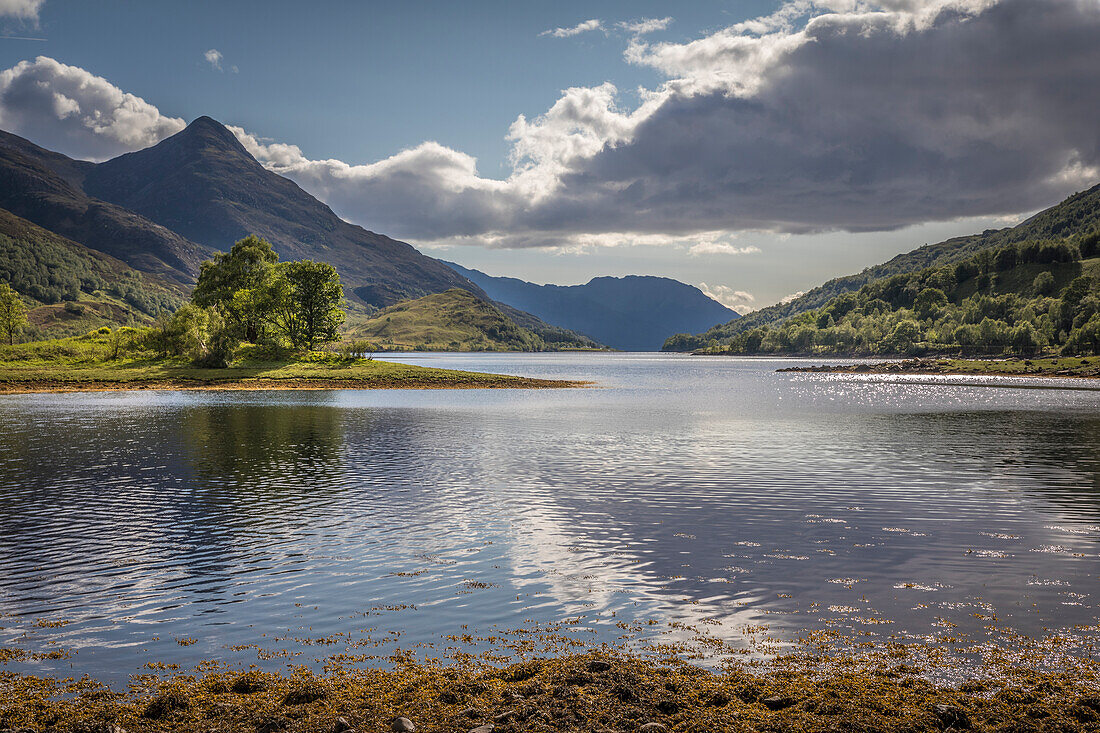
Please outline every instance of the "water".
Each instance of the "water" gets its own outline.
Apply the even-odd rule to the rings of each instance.
[[[9,664],[12,669],[123,679],[151,660],[189,665],[211,658],[275,667],[384,641],[379,650],[413,646],[429,657],[457,644],[447,637],[561,622],[587,640],[613,640],[639,622],[641,637],[692,623],[736,644],[763,623],[779,638],[817,627],[859,632],[871,639],[942,632],[995,637],[990,625],[1032,634],[1096,621],[1100,579],[1100,394],[1087,383],[1043,380],[1036,389],[995,386],[996,381],[774,373],[786,361],[631,354],[548,354],[544,355],[412,355],[401,359],[431,365],[595,381],[594,389],[546,390],[92,393],[0,396],[0,647],[75,649],[71,659]],[[338,646],[315,643],[332,634],[343,635]]]

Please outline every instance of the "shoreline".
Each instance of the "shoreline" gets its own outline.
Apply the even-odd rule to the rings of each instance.
[[[205,663],[192,672],[134,674],[125,692],[89,679],[59,679],[0,672],[0,724],[6,729],[106,733],[235,731],[345,733],[382,730],[469,733],[544,733],[583,730],[603,732],[734,731],[745,733],[867,731],[929,733],[946,730],[1051,731],[1094,731],[1100,729],[1100,691],[1095,660],[1061,671],[1027,669],[1008,664],[983,676],[948,683],[928,678],[929,665],[919,663],[902,646],[863,658],[808,654],[787,656],[762,667],[741,662],[717,671],[696,666],[678,654],[641,655],[605,647],[549,657],[514,657],[501,666],[470,661],[454,665],[415,661],[395,653],[386,667],[365,669],[343,662],[318,673],[299,666],[280,673]]]
[[[976,359],[908,359],[873,363],[796,366],[777,369],[776,373],[821,373],[898,376],[912,375],[921,376],[987,377],[1100,380],[1100,359],[1087,358],[982,360]],[[1071,365],[1064,362],[1078,362]]]
[[[56,380],[36,380],[0,381],[0,395],[138,391],[286,391],[440,389],[554,389],[591,387],[593,382],[544,379],[486,374],[482,379],[447,381],[384,379],[265,378],[212,380],[162,379],[143,381],[82,380],[78,381]]]

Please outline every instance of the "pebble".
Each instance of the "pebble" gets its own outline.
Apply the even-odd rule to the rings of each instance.
[[[337,717],[333,726],[333,733],[346,733],[353,730],[353,728],[345,717]]]
[[[393,722],[390,729],[396,733],[410,733],[416,730],[416,727],[411,720],[405,717],[398,717]]]
[[[495,727],[492,724],[486,724],[470,730],[469,733],[491,733]]]

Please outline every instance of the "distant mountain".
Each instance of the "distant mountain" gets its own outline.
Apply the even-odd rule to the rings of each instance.
[[[148,323],[159,313],[176,309],[186,299],[184,287],[156,275],[138,272],[120,260],[67,239],[0,208],[0,282],[6,283],[32,303],[28,318],[36,336],[57,337],[80,334],[104,324]]]
[[[678,339],[679,348],[693,350],[712,340],[727,342],[739,334],[762,325],[777,323],[802,313],[822,307],[838,295],[857,291],[868,283],[894,275],[912,273],[928,268],[960,262],[983,250],[989,250],[1024,241],[1038,239],[1055,239],[1088,232],[1100,225],[1100,183],[1085,191],[1077,193],[1060,203],[1033,216],[1016,226],[997,230],[987,230],[979,234],[952,238],[939,243],[927,245],[897,256],[885,263],[868,268],[860,273],[833,279],[785,303],[763,308],[700,333],[694,341]]]
[[[584,334],[613,348],[637,351],[659,350],[668,334],[680,332],[696,332],[737,317],[736,313],[703,294],[698,288],[667,278],[647,276],[607,277],[594,278],[586,284],[573,286],[539,285],[514,278],[490,276],[482,272],[447,262],[450,267],[482,288],[492,299],[533,314],[543,320]]]
[[[94,168],[94,164],[74,160],[39,147],[20,137],[0,131],[0,206],[18,216],[64,237],[117,258],[140,270],[160,275],[180,283],[192,283],[199,264],[211,254],[210,249],[189,240],[165,227],[120,206],[89,196],[81,187],[84,176]]]
[[[500,309],[465,290],[458,288],[400,303],[380,311],[364,322],[350,327],[348,338],[363,338],[389,350],[478,351],[542,351],[573,347],[593,347],[597,345],[581,337],[576,343],[562,341],[548,342],[534,331],[520,326]],[[530,321],[534,316],[523,314]]]
[[[130,209],[200,244],[224,251],[235,241],[252,233],[269,240],[283,259],[319,259],[336,266],[348,292],[371,306],[386,306],[405,299],[458,287],[482,294],[474,285],[437,260],[423,255],[410,245],[366,230],[340,219],[331,209],[289,180],[262,167],[227,128],[209,117],[200,117],[179,133],[147,149],[124,155],[84,170],[83,189],[91,195]]]

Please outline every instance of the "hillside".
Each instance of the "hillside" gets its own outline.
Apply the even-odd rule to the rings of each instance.
[[[868,268],[859,273],[831,280],[786,303],[766,307],[702,332],[683,328],[675,333],[699,333],[694,340],[677,339],[685,349],[700,348],[711,342],[727,342],[740,333],[767,324],[773,324],[807,311],[821,307],[840,294],[856,291],[868,283],[892,275],[915,272],[930,267],[951,264],[967,258],[978,252],[1028,240],[1059,238],[1086,232],[1100,225],[1100,184],[1076,194],[1012,227],[953,238],[899,255],[885,263]]]
[[[539,285],[514,278],[496,277],[452,263],[445,263],[486,291],[492,299],[532,314],[543,320],[584,334],[613,348],[636,351],[651,351],[659,349],[669,333],[681,331],[699,331],[738,316],[735,312],[709,298],[696,288],[668,278],[644,276],[598,277],[581,286]]]
[[[122,260],[134,268],[185,284],[192,283],[200,262],[209,257],[211,251],[146,218],[119,206],[87,195],[80,187],[81,180],[93,164],[76,161],[36,146],[20,137],[0,131],[0,206],[18,216],[66,238]]]
[[[146,323],[162,312],[176,309],[184,301],[184,288],[155,275],[138,272],[116,258],[86,247],[46,230],[5,210],[0,208],[0,282],[9,284],[33,306],[28,314],[32,336],[57,337],[83,333],[107,323]]]
[[[599,345],[581,337],[575,342],[561,340],[549,342],[532,330],[520,326],[495,306],[462,289],[456,288],[442,293],[433,294],[398,304],[380,311],[364,322],[354,325],[349,329],[347,337],[365,339],[385,350],[476,351],[542,351],[566,348],[593,348]],[[551,333],[560,336],[562,330],[548,327]]]
[[[707,353],[748,354],[829,354],[846,356],[952,354],[987,356],[1085,355],[1100,354],[1100,228],[1091,233],[1062,240],[1031,240],[980,251],[954,263],[878,279],[855,291],[836,296],[819,309],[806,311],[773,326],[765,325],[740,332],[723,343],[714,342],[701,348]],[[692,336],[670,337],[668,350],[690,349]]]
[[[179,133],[150,148],[124,155],[86,169],[82,183],[86,193],[134,211],[202,245],[221,250],[251,233],[269,240],[283,260],[318,259],[337,267],[349,295],[371,306],[387,306],[402,300],[458,287],[482,294],[474,285],[435,259],[427,257],[408,244],[366,230],[340,219],[330,208],[300,188],[297,184],[262,167],[226,127],[208,117],[200,117]]]

